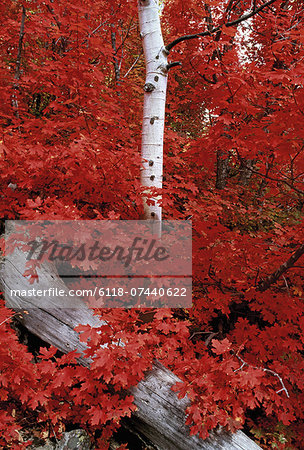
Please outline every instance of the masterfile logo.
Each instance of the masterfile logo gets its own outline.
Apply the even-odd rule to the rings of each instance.
[[[27,256],[27,260],[31,260],[35,256],[36,260],[41,260],[46,254],[50,261],[73,261],[71,260],[82,261],[86,260],[91,261],[101,260],[104,261],[117,260],[122,262],[125,268],[136,262],[153,260],[159,262],[169,259],[170,256],[166,248],[158,245],[156,239],[144,239],[139,237],[135,237],[130,247],[120,245],[116,245],[113,250],[108,246],[101,246],[97,240],[91,245],[84,243],[77,247],[74,247],[73,244],[62,244],[55,240],[50,242],[45,240],[36,240],[29,242],[30,250]]]

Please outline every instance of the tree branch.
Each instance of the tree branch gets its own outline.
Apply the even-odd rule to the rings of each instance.
[[[143,53],[143,50],[141,50],[139,54],[128,70],[124,76],[123,78],[126,78],[131,71],[135,66]]]
[[[59,30],[61,29],[61,24],[60,22],[57,18],[55,14],[54,10],[51,6],[47,4],[46,6],[48,10],[52,15],[56,23]]]
[[[180,63],[182,62],[172,62],[168,64],[167,63],[166,69],[169,70],[174,67],[183,65]]]
[[[284,391],[287,397],[289,398],[290,396],[288,391],[281,376],[276,372],[270,369],[262,367],[259,367],[251,365],[242,359],[237,353],[233,352],[234,354],[241,363],[242,363],[240,367],[239,368],[234,370],[234,372],[238,372],[238,371],[243,369],[243,367],[247,366],[256,369],[261,370],[265,372],[267,372],[278,378],[279,382],[280,381],[282,388],[275,392],[278,394],[283,391]]]
[[[116,51],[116,54],[120,49],[122,47],[123,47],[126,40],[130,33],[131,28],[133,24],[133,18],[132,18],[129,24],[128,28],[124,37],[122,37],[122,41],[120,45],[118,47]]]
[[[211,35],[221,30],[224,26],[229,27],[238,25],[242,22],[247,20],[260,12],[265,8],[272,4],[277,0],[269,0],[269,1],[249,13],[248,13],[233,21],[227,22],[223,24],[203,32],[191,35],[185,35],[180,37],[176,39],[166,46],[166,50],[169,52],[178,44],[186,40],[190,40],[202,37]]]
[[[246,168],[252,172],[253,173],[265,179],[268,179],[275,182],[279,183],[283,183],[299,194],[302,195],[304,194],[304,191],[301,190],[294,186],[294,180],[287,181],[287,180],[276,178],[267,174],[269,173],[271,167],[267,169],[265,174],[261,173],[253,168],[247,167],[247,164],[244,164],[244,160],[240,155],[237,149],[236,148],[238,158],[240,161],[244,166]],[[300,174],[297,178],[301,175],[302,174]]]
[[[276,283],[276,282],[286,271],[292,267],[295,263],[304,253],[304,244],[302,244],[292,255],[288,260],[284,263],[274,272],[270,275],[264,280],[259,283],[258,290],[262,292],[266,291],[272,284]]]
[[[118,52],[116,45],[116,35],[115,30],[114,32],[112,28],[111,33],[111,41],[113,52],[113,62],[115,75],[115,79],[117,83],[119,82],[120,78],[120,70],[117,58],[117,50]],[[114,26],[112,25],[111,25],[112,27]]]

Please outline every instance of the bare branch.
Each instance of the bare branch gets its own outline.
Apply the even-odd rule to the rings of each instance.
[[[210,4],[209,6],[206,2],[205,5],[204,5],[206,13],[208,14],[206,18],[207,25],[208,31],[212,31],[213,27],[213,21],[211,11]]]
[[[104,22],[100,23],[92,32],[88,34],[88,39],[98,31],[106,22],[105,20]],[[86,39],[85,41],[87,41]]]
[[[139,54],[131,66],[126,73],[123,78],[127,77],[128,75],[135,66],[143,53],[143,50],[141,50]]]
[[[172,62],[168,64],[167,63],[166,69],[169,70],[174,67],[183,65],[180,63],[182,62]]]
[[[116,36],[116,35],[115,31],[111,30],[111,41],[113,52],[113,63],[114,67],[115,77],[116,82],[119,82],[120,78],[120,70],[117,58]],[[110,26],[113,27],[113,25]]]
[[[304,254],[304,244],[302,244],[292,255],[288,260],[284,263],[274,272],[266,278],[266,279],[259,283],[258,290],[262,292],[266,291],[272,284],[276,283],[277,280],[289,269],[294,266],[295,262]]]
[[[244,162],[244,160],[240,155],[237,149],[236,149],[238,157],[240,161],[244,166],[246,168],[252,172],[253,173],[265,179],[268,179],[275,182],[279,183],[283,183],[299,194],[302,195],[304,194],[304,191],[301,190],[294,186],[293,180],[294,182],[296,179],[288,181],[285,179],[281,179],[268,175],[269,172],[271,167],[268,167],[266,172],[267,173],[263,174],[251,167],[247,167],[246,162]]]
[[[15,313],[4,320],[0,323],[0,326],[4,324],[4,323],[9,321],[13,318],[19,315],[21,317],[22,317],[22,313],[21,312],[17,312]],[[27,311],[22,311],[23,313]]]
[[[241,366],[237,369],[234,370],[234,372],[238,372],[238,371],[243,369],[243,367],[247,366],[256,369],[261,370],[265,372],[267,372],[278,378],[282,387],[282,388],[275,392],[278,394],[283,391],[285,392],[287,397],[289,398],[290,396],[288,391],[281,376],[276,372],[270,369],[262,367],[258,367],[251,365],[242,359],[237,353],[233,352],[234,354],[241,363]]]
[[[61,24],[60,22],[56,16],[54,10],[51,6],[47,4],[46,6],[48,10],[52,15],[57,25],[58,29],[61,29]]]
[[[122,41],[120,45],[118,47],[116,51],[116,53],[123,47],[126,40],[130,33],[131,28],[133,24],[133,17],[130,22],[127,30],[125,35],[122,39]]]
[[[261,12],[265,8],[273,4],[276,0],[270,0],[265,3],[258,8],[242,16],[238,19],[231,21],[208,30],[201,33],[190,35],[185,35],[180,37],[176,39],[166,46],[166,50],[169,52],[178,44],[183,41],[195,39],[200,37],[209,36],[221,30],[224,26],[228,27],[235,26]]]

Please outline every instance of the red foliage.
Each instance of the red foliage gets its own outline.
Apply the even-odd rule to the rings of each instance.
[[[103,424],[103,446],[121,419],[135,409],[131,398],[124,390],[140,381],[156,357],[183,379],[174,389],[192,400],[187,421],[194,432],[206,437],[209,430],[220,424],[234,430],[243,426],[248,410],[260,411],[255,427],[275,428],[279,420],[287,446],[304,447],[300,424],[304,423],[303,346],[303,263],[301,259],[266,286],[267,277],[285,263],[303,242],[304,144],[303,118],[304,102],[302,79],[304,73],[303,18],[302,1],[277,1],[247,22],[246,31],[240,32],[241,27],[222,27],[222,31],[175,46],[169,59],[182,61],[182,68],[170,70],[165,157],[164,213],[166,218],[183,219],[192,216],[194,231],[193,251],[194,271],[193,308],[187,312],[160,311],[145,320],[145,312],[116,310],[101,313],[109,324],[98,330],[79,327],[84,340],[90,339],[88,355],[97,354],[90,370],[76,365],[74,354],[57,359],[53,350],[42,353],[40,363],[34,364],[8,325],[11,312],[1,308],[1,446],[10,443],[20,449],[13,410],[36,411],[41,421],[51,422],[56,430],[75,419],[92,433]],[[47,2],[15,0],[1,4],[0,90],[3,100],[0,106],[1,135],[0,139],[1,177],[0,207],[3,219],[138,219],[141,212],[141,189],[139,184],[141,111],[144,64],[141,52],[135,1],[115,2]],[[211,19],[215,27],[239,18],[251,8],[251,1],[209,1],[209,10],[199,2],[167,1],[162,17],[165,41],[169,42],[176,37],[204,30]],[[262,433],[254,433],[263,446],[272,440],[283,448],[282,441],[267,437]],[[26,12],[22,47],[18,44],[23,4]]]

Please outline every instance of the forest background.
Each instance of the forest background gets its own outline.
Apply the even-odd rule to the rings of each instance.
[[[187,394],[192,401],[187,420],[193,432],[205,438],[213,427],[221,424],[231,430],[245,427],[264,448],[303,449],[304,355],[303,277],[304,109],[303,75],[304,71],[304,8],[301,0],[275,0],[246,20],[237,20],[260,7],[264,2],[243,0],[167,1],[160,5],[162,29],[166,46],[182,35],[204,33],[199,37],[181,42],[170,50],[169,60],[182,62],[169,71],[166,117],[162,203],[164,219],[191,219],[193,223],[193,308],[185,310],[104,310],[103,317],[108,321],[101,335],[82,327],[83,339],[91,337],[90,348],[92,352],[107,342],[108,347],[98,365],[90,371],[75,365],[75,354],[59,357],[54,349],[42,349],[35,365],[31,364],[32,356],[18,340],[10,325],[10,318],[15,313],[2,306],[0,325],[1,342],[0,443],[21,448],[20,431],[27,420],[40,422],[42,434],[51,425],[58,434],[76,419],[95,437],[103,449],[122,418],[133,410],[132,396],[125,394],[125,389],[137,383],[156,357],[182,379],[176,388],[180,396]],[[13,1],[1,3],[0,130],[1,187],[0,206],[3,228],[5,219],[23,220],[138,219],[142,216],[143,190],[140,180],[140,147],[145,66],[139,29],[136,0],[114,1]],[[123,351],[113,343],[119,339],[127,343]]]

